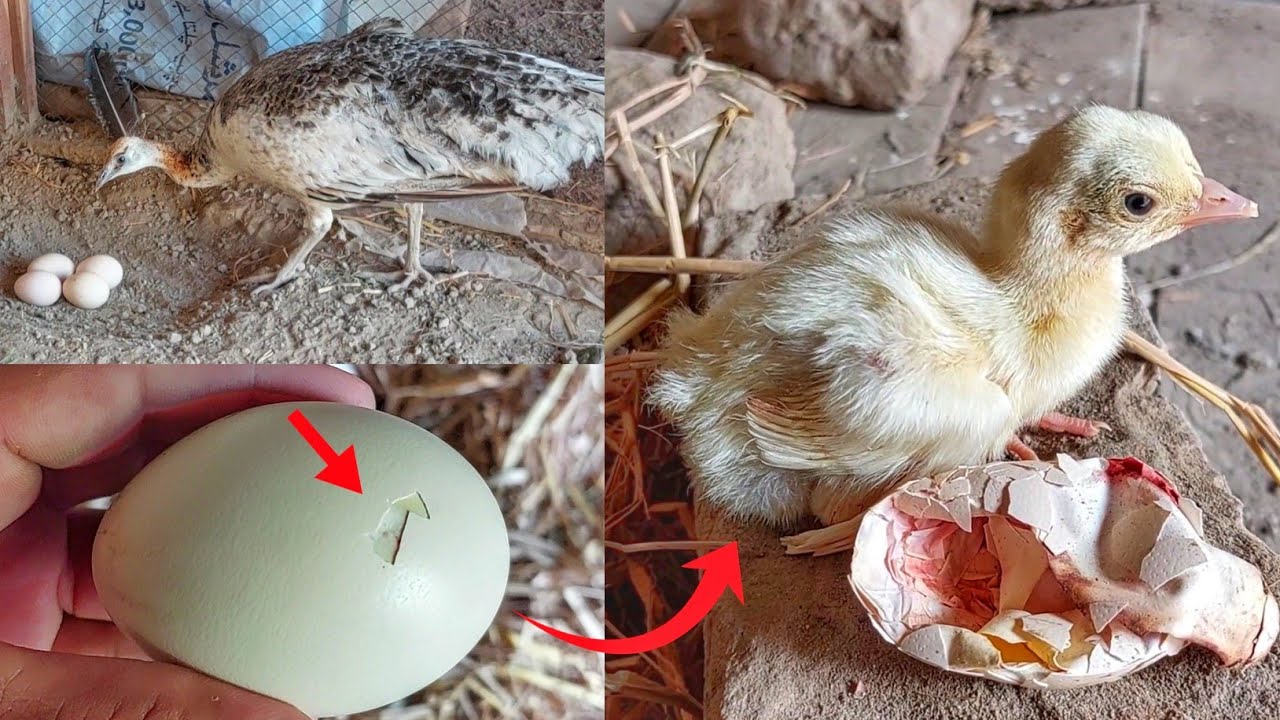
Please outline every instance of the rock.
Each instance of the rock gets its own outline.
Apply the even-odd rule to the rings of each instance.
[[[1259,62],[1259,58],[1280,58],[1280,3],[1188,1],[1157,4],[1147,31],[1142,107],[1169,116],[1183,128],[1205,173],[1260,204],[1258,220],[1194,229],[1129,259],[1129,266],[1152,278],[1162,277],[1165,266],[1182,263],[1197,269],[1228,259],[1256,242],[1280,216],[1280,177],[1274,170],[1280,163],[1280,119],[1274,62]],[[1169,341],[1169,351],[1195,371],[1246,400],[1262,405],[1275,418],[1280,416],[1280,372],[1266,368],[1242,372],[1228,359],[1198,344],[1184,333],[1188,328],[1202,327],[1222,344],[1263,356],[1275,356],[1280,314],[1280,250],[1274,247],[1226,272],[1159,291],[1155,313],[1160,331]],[[1213,407],[1182,393],[1170,393],[1207,445],[1207,454],[1248,509],[1247,516],[1255,529],[1276,515],[1275,487],[1229,421]],[[1214,69],[1213,78],[1196,71],[1211,59]],[[1269,537],[1270,546],[1280,551],[1280,536]]]
[[[683,6],[679,14],[688,16],[700,39],[714,49],[711,57],[745,67],[777,81],[802,88],[799,92],[809,98],[834,104],[883,110],[917,103],[941,77],[970,28],[975,0],[768,0],[745,2],[738,0],[700,0]],[[648,48],[679,55],[677,35],[670,24],[655,34]]]
[[[658,27],[679,4],[679,0],[605,0],[604,6],[605,16],[605,43],[609,46],[636,46],[642,44],[645,38]]]
[[[1123,109],[1137,108],[1144,27],[1147,20],[1147,5],[1125,7],[1092,8],[1051,13],[1000,17],[993,20],[988,39],[1018,68],[1017,72],[978,78],[967,90],[952,119],[955,125],[962,127],[996,118],[994,124],[958,142],[971,154],[970,164],[953,169],[955,175],[993,178],[1007,162],[1024,152],[1037,134],[1065,117],[1072,109],[1096,102]]]
[[[863,175],[865,191],[873,195],[932,180],[938,170],[937,155],[966,74],[965,63],[957,59],[944,77],[917,106],[893,112],[878,112],[811,103],[804,109],[793,113],[790,123],[796,137],[797,159],[794,177],[798,195],[833,193],[848,179]]]
[[[689,99],[653,123],[634,133],[642,162],[656,192],[661,187],[655,163],[643,148],[652,148],[660,131],[670,142],[717,118],[731,104],[719,94],[727,94],[749,107],[755,116],[739,119],[714,156],[703,202],[716,212],[750,210],[762,204],[787,199],[795,195],[792,174],[795,157],[794,137],[788,124],[784,102],[756,86],[734,77],[711,74]],[[607,254],[636,254],[666,242],[667,232],[647,211],[633,171],[620,149],[606,173],[607,212],[606,247]],[[675,61],[670,57],[640,50],[607,48],[606,52],[606,107],[613,107],[650,88],[675,77]],[[686,198],[696,170],[678,160],[673,166],[678,198]],[[701,158],[710,144],[710,134],[682,148],[681,156]],[[731,169],[723,182],[714,177],[726,169]]]
[[[1246,707],[1248,717],[1272,717],[1280,703],[1280,653],[1272,653],[1258,666],[1242,671],[1224,669],[1210,653],[1192,648],[1118,682],[1070,691],[1031,691],[947,673],[915,661],[878,637],[848,586],[849,553],[820,558],[785,556],[777,533],[728,520],[709,505],[697,505],[697,533],[700,539],[739,541],[746,604],[725,600],[717,604],[703,625],[706,663],[704,706],[707,720],[786,720],[817,717],[833,720],[919,720],[924,717],[1029,720],[1151,717],[1226,718]],[[1207,459],[1185,417],[1155,389],[1153,368],[1124,354],[1063,409],[1075,415],[1105,419],[1114,429],[1089,442],[1035,434],[1028,439],[1042,455],[1059,450],[1078,456],[1133,455],[1162,470],[1203,509],[1206,539],[1258,566],[1271,587],[1280,581],[1280,559],[1242,526],[1241,506]],[[813,230],[833,214],[853,209],[858,203],[842,200],[827,214],[789,232],[784,229],[814,203],[806,200],[763,207],[749,218],[725,215],[703,230],[713,242],[726,243],[726,232],[756,233],[733,246],[738,256],[764,256],[795,245],[798,235]],[[971,179],[948,179],[878,199],[935,208],[974,227],[984,198],[981,184]],[[1158,339],[1147,312],[1134,307],[1134,328],[1147,338]],[[850,686],[864,688],[861,698]]]

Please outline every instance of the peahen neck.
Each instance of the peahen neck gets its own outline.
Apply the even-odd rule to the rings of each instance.
[[[157,143],[158,153],[161,158],[161,168],[178,184],[190,188],[205,188],[224,184],[231,179],[230,175],[220,170],[212,159],[207,140],[203,136],[190,149],[183,151],[171,145]]]

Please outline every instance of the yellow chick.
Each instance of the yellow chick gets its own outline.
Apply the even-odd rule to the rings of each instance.
[[[842,218],[728,290],[703,316],[683,311],[672,318],[662,364],[650,388],[650,401],[675,423],[700,497],[739,518],[781,525],[805,516],[812,496],[841,499],[845,507],[864,508],[897,481],[998,458],[1007,450],[1027,454],[1015,433],[1040,421],[1046,429],[1092,435],[1098,424],[1051,412],[1080,389],[1118,352],[1127,323],[1122,259],[1200,224],[1257,216],[1257,205],[1204,176],[1184,134],[1171,122],[1154,114],[1095,106],[1081,109],[1043,134],[1003,171],[992,193],[982,235],[922,211],[871,208]]]

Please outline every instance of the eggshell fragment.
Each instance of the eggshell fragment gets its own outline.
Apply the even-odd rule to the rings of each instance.
[[[1177,652],[1190,642],[1209,648],[1227,665],[1251,665],[1266,655],[1280,633],[1280,610],[1256,567],[1203,541],[1199,509],[1158,472],[1133,458],[1076,460],[1060,454],[1057,462],[996,463],[912,481],[869,509],[862,519],[855,542],[850,582],[880,635],[914,657],[947,670],[1035,688],[1076,687],[1114,680]],[[967,478],[968,487],[955,482],[959,472]]]
[[[64,280],[75,272],[75,264],[70,257],[59,253],[48,253],[35,258],[28,266],[28,271],[41,271],[48,272],[58,277],[59,280]]]
[[[429,432],[392,415],[339,404],[306,402],[263,406],[225,417],[184,438],[144,468],[117,497],[103,519],[93,549],[93,578],[109,617],[154,658],[175,661],[238,686],[291,703],[312,717],[350,715],[377,708],[419,691],[464,658],[489,627],[504,597],[510,559],[504,518],[487,484],[462,456]],[[363,490],[358,494],[315,479],[326,465],[287,419],[297,409],[337,453],[353,446]]]
[[[93,272],[75,272],[62,283],[62,293],[71,304],[83,309],[96,309],[101,307],[107,302],[110,292],[108,281]]]
[[[39,270],[34,270],[26,273],[17,279],[14,286],[15,295],[22,301],[28,304],[36,306],[48,306],[54,304],[60,299],[62,292],[62,284],[58,277],[50,272]]]
[[[81,261],[76,267],[76,272],[89,272],[104,278],[111,290],[119,285],[123,277],[123,269],[119,261],[110,255],[100,254],[91,256]]]

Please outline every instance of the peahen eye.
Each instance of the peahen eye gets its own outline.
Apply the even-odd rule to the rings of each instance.
[[[1154,201],[1149,195],[1142,193],[1130,193],[1124,198],[1124,202],[1126,209],[1130,214],[1140,217],[1149,213],[1154,206]]]

